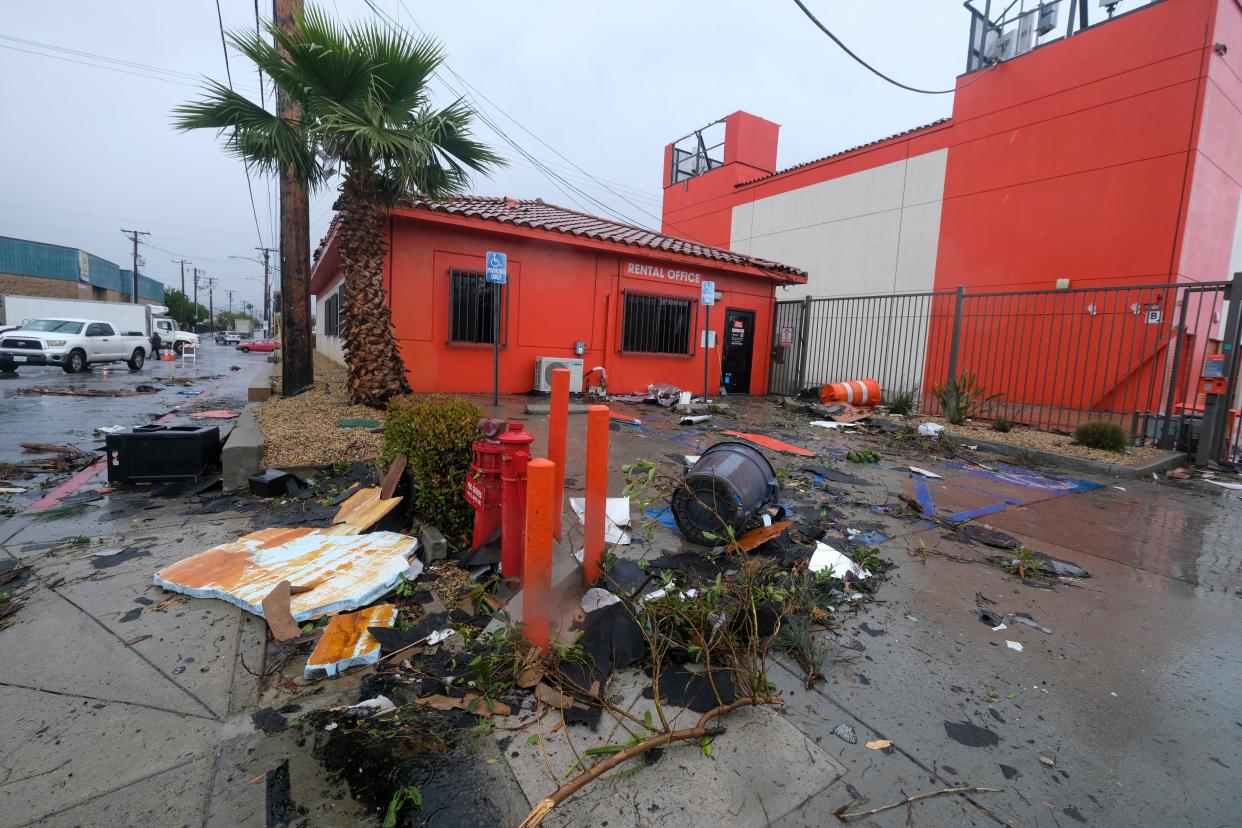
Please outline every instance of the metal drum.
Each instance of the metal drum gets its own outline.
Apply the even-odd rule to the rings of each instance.
[[[727,526],[739,535],[745,525],[763,508],[775,500],[778,492],[778,483],[774,467],[759,450],[748,444],[734,441],[724,441],[710,447],[686,474],[684,482],[674,493],[671,506],[676,524],[687,540],[701,545],[712,546],[719,543],[703,533],[711,533],[722,538],[727,536]]]

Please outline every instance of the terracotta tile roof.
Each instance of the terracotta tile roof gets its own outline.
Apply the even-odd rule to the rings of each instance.
[[[736,184],[735,187],[741,187],[783,175],[789,172],[842,156],[895,139],[904,137],[948,123],[951,118],[942,118],[935,121],[843,150],[798,164],[752,179]]]
[[[806,272],[795,267],[706,245],[565,208],[539,200],[519,200],[511,198],[467,195],[437,201],[417,200],[410,207],[559,233],[715,261],[727,265],[757,268],[780,280],[805,282]]]

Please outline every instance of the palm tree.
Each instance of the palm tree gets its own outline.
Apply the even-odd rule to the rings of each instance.
[[[326,185],[333,175],[340,175],[337,228],[343,281],[341,337],[349,369],[348,390],[354,401],[379,407],[391,396],[409,391],[383,288],[383,266],[387,253],[382,217],[388,208],[416,196],[439,198],[466,190],[470,171],[485,173],[505,162],[490,149],[469,136],[475,111],[461,99],[441,109],[430,104],[428,82],[445,58],[438,42],[384,29],[373,23],[342,26],[317,9],[307,8],[288,33],[270,25],[265,28],[275,43],[266,43],[259,32],[233,32],[228,39],[301,108],[299,122],[285,121],[221,83],[208,80],[202,99],[175,108],[175,125],[182,130],[218,129],[224,137],[226,149],[261,170],[274,172],[292,168],[308,188]]]

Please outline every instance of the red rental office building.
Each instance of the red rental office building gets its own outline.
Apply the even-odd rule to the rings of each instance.
[[[604,383],[610,393],[629,393],[662,382],[701,394],[704,374],[703,329],[708,315],[715,340],[707,355],[709,392],[766,394],[777,287],[804,284],[807,275],[800,269],[581,213],[543,202],[465,195],[438,202],[424,201],[392,210],[385,223],[389,252],[385,269],[385,287],[409,382],[415,392],[486,392],[492,389],[494,289],[484,280],[487,251],[506,253],[508,282],[500,292],[500,391],[518,393],[544,388],[548,368],[568,362],[578,391]],[[343,361],[339,337],[341,273],[334,225],[325,239],[312,271],[312,290],[317,302],[316,349],[337,361]],[[708,314],[701,302],[704,281],[714,282],[720,297]]]

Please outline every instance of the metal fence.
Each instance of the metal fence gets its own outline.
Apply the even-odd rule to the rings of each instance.
[[[941,413],[937,391],[949,378],[969,375],[990,399],[980,404],[976,418],[1002,418],[1041,430],[1069,433],[1081,422],[1107,420],[1124,426],[1138,444],[1194,449],[1204,422],[1216,416],[1233,449],[1217,456],[1236,453],[1239,430],[1221,404],[1214,412],[1200,380],[1211,357],[1225,356],[1229,389],[1220,401],[1236,398],[1236,375],[1232,355],[1238,343],[1237,311],[1225,319],[1230,282],[1215,282],[1034,291],[972,293],[956,291],[808,299],[776,303],[770,393],[792,395],[803,389],[851,379],[875,378],[887,394],[902,390],[914,391],[925,413]]]

